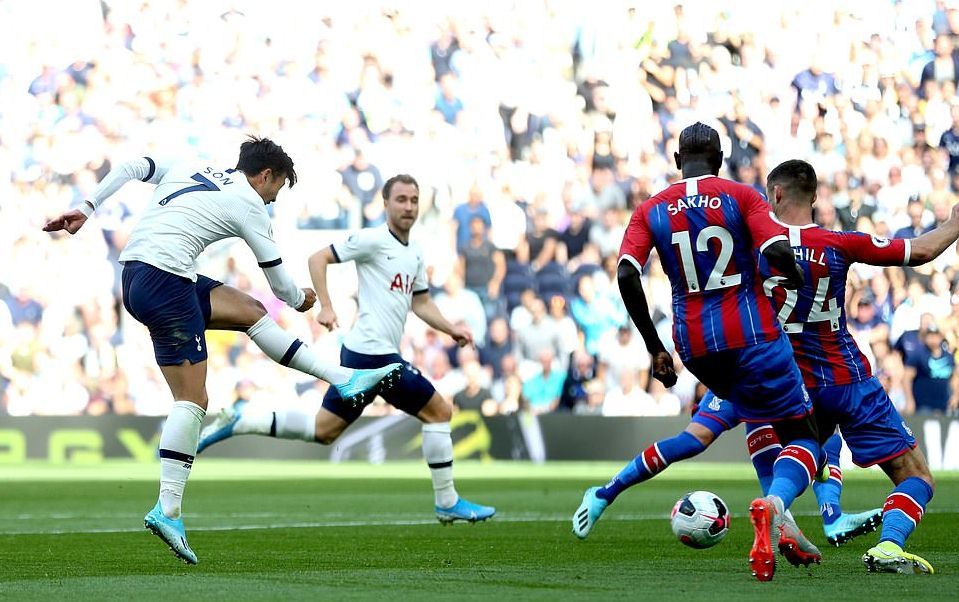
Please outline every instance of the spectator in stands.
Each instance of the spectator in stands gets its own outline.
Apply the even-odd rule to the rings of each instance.
[[[530,379],[523,381],[522,394],[529,401],[530,411],[534,414],[541,414],[555,410],[562,392],[565,374],[558,369],[554,361],[555,357],[551,349],[545,349],[540,352],[538,358],[540,368]]]
[[[484,384],[484,376],[482,368],[477,361],[472,361],[463,366],[463,372],[466,383],[463,389],[456,393],[452,398],[454,406],[459,410],[480,411],[484,404],[492,400],[492,395],[489,390]]]
[[[479,358],[482,365],[491,367],[494,380],[502,377],[502,359],[513,352],[513,346],[508,325],[505,319],[501,317],[496,317],[489,324],[486,340],[479,345]]]
[[[531,310],[532,320],[530,324],[515,333],[516,339],[516,352],[521,364],[521,371],[528,370],[523,365],[537,362],[542,363],[543,352],[549,352],[551,359],[557,357],[560,351],[562,342],[554,320],[547,314],[545,304],[540,298],[534,298],[531,303]]]
[[[482,303],[488,320],[500,315],[506,311],[500,295],[502,283],[506,273],[506,263],[503,253],[494,246],[488,238],[486,223],[481,216],[475,215],[469,220],[470,238],[459,252],[459,270],[463,276],[466,288],[476,294]]]
[[[907,413],[942,413],[959,408],[959,374],[956,370],[956,363],[952,352],[946,345],[942,334],[937,324],[933,322],[922,334],[922,343],[906,364],[904,381],[907,400]]]
[[[485,224],[488,230],[492,225],[491,216],[488,208],[483,199],[483,192],[478,183],[474,182],[470,187],[467,202],[458,205],[453,212],[453,222],[457,252],[461,251],[468,243],[471,237],[470,223],[474,217],[479,217]]]
[[[568,363],[568,368],[557,410],[567,412],[571,412],[580,402],[585,402],[587,398],[586,383],[594,380],[597,376],[597,367],[594,357],[583,351],[577,351],[572,354],[571,359]]]

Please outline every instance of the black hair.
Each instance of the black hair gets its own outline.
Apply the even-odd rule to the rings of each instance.
[[[723,156],[719,134],[715,129],[701,122],[697,122],[682,130],[679,137],[678,153],[683,163],[700,160],[704,161],[718,171],[722,164]]]
[[[250,135],[246,141],[241,144],[239,156],[236,169],[248,176],[254,176],[266,169],[271,169],[275,175],[280,174],[286,177],[291,188],[295,185],[297,178],[292,158],[285,152],[281,146],[266,138],[260,138]]]
[[[767,190],[772,191],[773,187],[777,185],[783,188],[789,197],[799,197],[811,200],[817,190],[818,182],[816,173],[812,165],[803,160],[793,159],[784,162],[774,168],[767,177]]]
[[[394,184],[401,183],[415,186],[418,192],[419,190],[419,185],[415,178],[408,174],[398,174],[388,179],[385,183],[382,189],[382,196],[384,200],[388,200],[390,195],[391,190]]]

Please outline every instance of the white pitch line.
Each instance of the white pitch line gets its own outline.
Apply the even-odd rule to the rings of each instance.
[[[284,522],[271,523],[198,526],[188,528],[192,532],[212,532],[283,529],[363,527],[376,526],[410,526],[437,525],[436,518],[410,518],[404,519],[320,521]],[[28,530],[0,530],[0,536],[118,533],[131,533],[143,530],[139,527],[117,527],[111,528]],[[549,514],[514,514],[505,516],[497,516],[492,519],[496,522],[505,523],[565,522],[571,521],[571,515]],[[604,517],[608,521],[624,522],[629,521],[664,520],[668,519],[668,513],[642,513],[640,514],[623,514]],[[931,514],[958,513],[959,507],[948,509],[937,509]],[[806,517],[819,516],[817,511],[794,512],[794,515]],[[259,513],[265,517],[282,515],[274,513]],[[90,519],[89,515],[80,517],[78,514],[77,519]],[[200,515],[188,515],[188,519],[197,517]],[[228,513],[217,517],[231,517]],[[116,520],[117,514],[110,517]],[[215,516],[207,514],[203,516]]]

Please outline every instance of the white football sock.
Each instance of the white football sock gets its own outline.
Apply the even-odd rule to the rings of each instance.
[[[271,435],[274,422],[274,412],[265,410],[253,410],[244,408],[233,429],[233,434],[248,434]]]
[[[334,364],[322,362],[303,342],[282,329],[269,317],[269,316],[265,316],[246,331],[248,335],[259,348],[269,357],[282,365],[287,366],[334,384],[341,384],[347,382],[353,374],[353,370]]]
[[[255,434],[271,436],[279,438],[309,441],[315,441],[315,415],[295,410],[259,411],[252,411],[244,410],[234,427],[234,434]]]
[[[201,424],[206,411],[198,405],[190,401],[175,401],[162,430],[159,444],[160,466],[160,486],[159,499],[162,511],[169,518],[178,519],[181,513],[182,497],[197,449]]]
[[[449,508],[456,504],[459,498],[454,486],[452,465],[453,461],[453,449],[450,422],[426,424],[422,425],[422,445],[424,457],[430,467],[436,506],[440,508]]]
[[[311,442],[315,441],[315,414],[308,414],[304,412],[293,410],[275,411],[275,432],[274,436],[278,438],[302,440]]]

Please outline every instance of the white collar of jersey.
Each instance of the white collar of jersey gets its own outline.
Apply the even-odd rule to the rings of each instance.
[[[720,177],[712,174],[704,174],[702,175],[688,178],[680,179],[674,183],[681,183],[691,181],[697,181],[708,178]]]
[[[817,224],[813,223],[802,225],[798,225],[788,224],[781,221],[775,216],[774,212],[770,211],[769,214],[772,220],[776,223],[784,227],[791,228],[795,228],[804,229],[813,228],[817,227]]]
[[[405,247],[406,247],[410,246],[408,242],[404,242],[399,238],[397,234],[393,232],[391,228],[390,229],[388,225],[385,225],[385,227],[391,236],[398,242]]]

